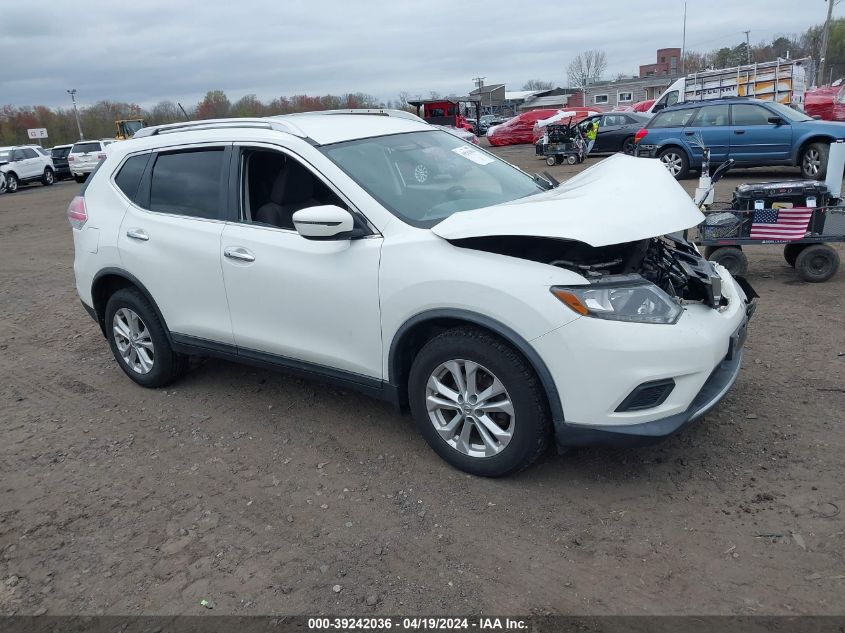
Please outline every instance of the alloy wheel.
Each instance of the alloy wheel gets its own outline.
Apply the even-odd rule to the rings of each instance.
[[[152,369],[155,362],[155,350],[150,333],[145,323],[136,312],[129,308],[120,308],[113,317],[113,330],[115,343],[123,361],[131,370],[139,374],[148,374]]]
[[[46,170],[44,176],[45,183],[49,185],[54,183],[54,176],[52,171],[50,170]]]
[[[683,165],[683,160],[681,156],[674,152],[668,152],[661,156],[660,160],[673,176],[677,176],[681,172]]]
[[[442,439],[453,448],[464,455],[477,458],[491,457],[501,453],[512,439],[515,426],[514,408],[509,395],[501,381],[487,368],[470,360],[456,359],[443,362],[435,368],[428,379],[426,389],[426,405],[430,421]]]
[[[7,174],[7,185],[6,187],[8,192],[11,193],[16,192],[18,188],[18,181],[15,175],[11,175]]]
[[[819,174],[822,163],[820,152],[814,148],[810,148],[805,153],[803,161],[805,173],[811,176],[815,176]]]

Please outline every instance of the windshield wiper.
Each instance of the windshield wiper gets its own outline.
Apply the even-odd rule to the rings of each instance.
[[[552,175],[547,172],[543,172],[542,176],[536,172],[532,177],[535,183],[539,185],[542,189],[547,190],[555,188],[561,183],[555,179]]]

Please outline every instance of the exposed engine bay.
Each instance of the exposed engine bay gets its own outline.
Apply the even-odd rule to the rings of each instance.
[[[594,247],[582,242],[540,237],[518,236],[489,236],[452,240],[455,245],[529,260],[561,267],[577,273],[594,283],[600,282],[612,275],[639,275],[657,286],[679,302],[699,302],[716,309],[727,304],[721,293],[721,280],[712,264],[699,254],[693,245],[680,237],[665,236],[600,247]]]

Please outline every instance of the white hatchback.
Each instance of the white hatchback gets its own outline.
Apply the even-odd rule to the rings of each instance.
[[[315,114],[258,119],[202,121],[143,129],[134,139],[116,144],[67,211],[74,237],[76,286],[83,303],[101,328],[122,371],[141,386],[161,387],[183,374],[188,355],[214,356],[312,376],[386,399],[411,412],[427,442],[450,464],[477,475],[500,476],[519,471],[537,458],[554,438],[559,447],[652,442],[675,432],[719,403],[738,375],[754,295],[747,283],[706,260],[676,232],[698,224],[703,216],[660,163],[617,154],[560,185],[523,172],[491,154],[426,124],[387,115]]]

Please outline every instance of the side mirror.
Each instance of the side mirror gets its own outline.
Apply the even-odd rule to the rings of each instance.
[[[778,126],[784,123],[784,120],[780,117],[778,116],[768,117],[768,123]]]
[[[353,231],[354,222],[351,213],[347,210],[335,205],[322,205],[305,208],[295,212],[291,218],[298,233],[306,239],[321,240],[350,239],[358,234]]]
[[[662,110],[666,107],[666,103],[658,103],[653,105],[652,110],[653,113],[656,113]]]

